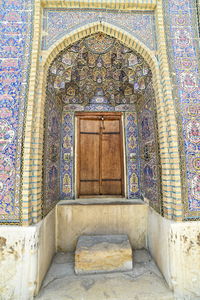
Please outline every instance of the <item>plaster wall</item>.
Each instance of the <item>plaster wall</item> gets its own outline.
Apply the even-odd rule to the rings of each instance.
[[[74,251],[75,249],[77,240],[80,235],[99,234],[128,234],[130,242],[133,248],[136,249],[146,248],[147,218],[147,206],[144,204],[118,204],[103,204],[83,205],[79,204],[73,205],[65,204],[57,205],[57,236],[56,243],[57,251]]]
[[[55,251],[55,208],[46,218],[35,226],[24,227],[10,226],[1,226],[0,229],[0,299],[6,299],[25,300],[32,299],[34,294],[39,288],[50,264]]]
[[[175,293],[177,299],[199,299],[200,295],[200,222],[186,222],[178,223],[165,219],[145,204],[114,204],[95,204],[91,205],[71,204],[58,204],[56,209],[52,210],[37,226],[21,227],[1,226],[0,231],[0,299],[11,299],[22,300],[33,299],[33,296],[38,293],[39,289],[51,262],[53,256],[56,251],[73,251],[78,237],[83,234],[128,234],[133,249],[148,248],[170,287]]]
[[[38,224],[40,224],[39,233],[38,253],[37,266],[37,270],[36,291],[36,295],[39,290],[43,280],[50,265],[53,257],[56,251],[56,243],[55,245],[56,237],[55,231],[56,213],[56,208],[55,208]]]
[[[179,223],[167,220],[162,217],[150,208],[148,214],[147,237],[148,235],[147,241],[148,247],[153,257],[164,276],[171,289],[173,289],[177,299],[199,299],[200,295],[200,284],[199,286],[200,278],[200,222],[183,222]]]

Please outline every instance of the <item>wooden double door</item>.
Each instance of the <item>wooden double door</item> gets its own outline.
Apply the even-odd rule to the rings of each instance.
[[[78,197],[84,196],[113,195],[123,195],[124,191],[123,168],[123,151],[122,134],[121,113],[77,113],[78,123],[78,168]]]

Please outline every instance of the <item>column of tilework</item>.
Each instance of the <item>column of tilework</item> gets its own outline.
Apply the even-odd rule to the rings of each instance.
[[[26,117],[25,121],[24,138],[23,166],[22,181],[22,223],[26,225],[39,220],[41,216],[40,208],[41,206],[41,193],[42,181],[41,183],[42,175],[42,166],[41,164],[43,141],[41,134],[41,128],[44,125],[39,122],[40,118],[40,111],[38,111],[37,94],[38,90],[36,90],[38,83],[38,71],[39,73],[38,64],[40,44],[41,13],[40,0],[35,1],[34,23],[33,40],[33,44],[31,60],[31,67],[29,83],[28,101]]]
[[[164,24],[162,6],[162,2],[160,1],[157,6],[156,13],[156,17],[158,45],[158,50],[160,65],[162,86],[164,98],[163,105],[163,114],[159,115],[158,124],[163,118],[164,125],[159,132],[161,132],[160,141],[161,157],[163,184],[163,205],[164,215],[170,218],[173,218],[177,220],[182,220],[181,182],[180,177],[180,166],[178,138],[178,134],[175,108],[172,95],[172,89],[171,80],[169,74],[168,60],[166,50],[166,46]]]
[[[166,29],[168,33],[166,36],[168,44],[168,53],[171,69],[173,88],[173,95],[176,106],[177,114],[177,118],[179,125],[179,147],[181,159],[181,177],[183,189],[182,197],[184,204],[184,215],[185,219],[200,218],[199,173],[199,143],[200,121],[199,114],[200,93],[199,70],[199,54],[198,29],[196,11],[196,1],[191,0],[170,0],[163,2],[163,5],[165,13],[165,19]]]
[[[1,0],[1,20],[0,43],[0,69],[1,73],[0,92],[0,107],[1,111],[0,118],[1,137],[0,152],[0,164],[1,168],[0,175],[0,223],[19,224],[21,220],[21,196],[20,192],[21,182],[21,162],[24,119],[28,88],[27,79],[29,75],[29,70],[32,42],[33,7],[34,1],[29,0],[13,1]]]

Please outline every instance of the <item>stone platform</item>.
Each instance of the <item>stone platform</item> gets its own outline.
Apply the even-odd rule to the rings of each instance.
[[[132,249],[127,235],[95,235],[91,236],[81,236],[78,241],[75,253],[75,274],[83,274],[100,273],[122,271],[128,271],[132,269]]]

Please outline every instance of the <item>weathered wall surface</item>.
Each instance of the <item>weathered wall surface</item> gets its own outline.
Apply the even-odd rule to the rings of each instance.
[[[144,204],[131,204],[133,205],[120,204],[114,203],[116,204],[103,204],[85,205],[61,204],[57,206],[57,242],[56,240],[57,247],[57,251],[74,251],[75,249],[77,240],[80,235],[111,234],[128,234],[132,248],[139,249],[146,247],[147,206]]]
[[[0,298],[4,300],[10,299],[21,300],[25,300],[32,299],[34,294],[38,290],[51,262],[51,260],[55,252],[55,208],[46,218],[35,226],[24,227],[6,226],[1,226],[0,229]]]
[[[36,295],[39,290],[43,280],[48,270],[51,263],[53,257],[56,251],[56,208],[55,208],[51,210],[51,212],[38,224],[37,229],[39,230],[38,247],[37,269],[37,275],[35,284],[36,286],[34,293]]]
[[[37,261],[38,239],[38,235],[37,231],[35,227],[24,228],[20,227],[14,227],[2,226],[0,229],[1,234],[0,235],[0,271],[0,291],[1,299],[18,299],[27,300],[34,293],[36,276],[37,270]]]
[[[148,226],[147,224],[148,231],[147,235],[148,237],[147,246],[170,287],[172,288],[179,299],[199,299],[200,295],[200,284],[199,286],[200,278],[200,222],[188,222],[178,223],[165,219],[150,209],[148,219]]]

